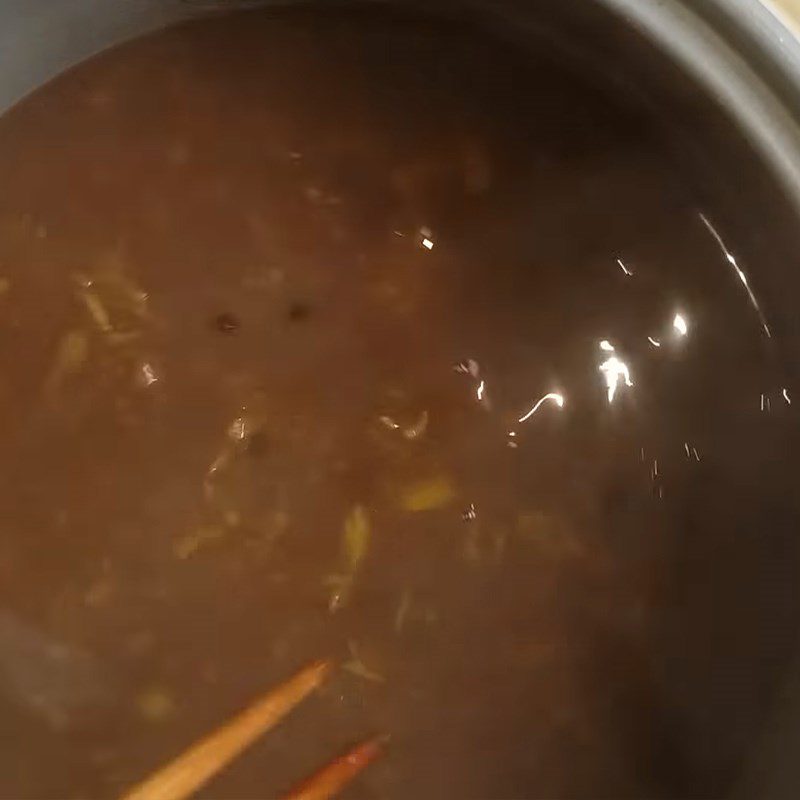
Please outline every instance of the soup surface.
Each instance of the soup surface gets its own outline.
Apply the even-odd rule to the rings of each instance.
[[[312,659],[333,657],[339,666],[328,686],[203,790],[200,797],[273,797],[354,741],[379,732],[392,735],[385,757],[348,789],[351,798],[718,797],[732,784],[765,716],[798,617],[794,408],[757,286],[758,252],[744,252],[675,161],[653,116],[547,55],[524,54],[474,31],[437,22],[360,12],[352,15],[245,14],[194,22],[118,47],[63,75],[8,112],[0,123],[0,409],[0,597],[0,794],[4,797],[113,797]]]

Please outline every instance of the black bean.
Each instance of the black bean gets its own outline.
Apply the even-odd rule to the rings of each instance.
[[[293,302],[289,308],[288,315],[289,321],[298,322],[306,320],[310,315],[312,310],[310,305],[302,302]]]
[[[240,325],[240,321],[238,317],[231,312],[222,312],[217,315],[214,320],[214,327],[220,332],[228,334],[233,334],[239,331]]]

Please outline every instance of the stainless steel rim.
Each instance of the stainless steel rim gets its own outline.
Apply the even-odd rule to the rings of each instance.
[[[668,54],[716,99],[739,126],[770,168],[796,208],[800,209],[800,43],[778,18],[759,2],[752,0],[695,0],[689,3],[678,0],[605,0],[606,4],[627,20]]]

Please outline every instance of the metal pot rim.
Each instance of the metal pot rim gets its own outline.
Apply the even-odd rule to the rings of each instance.
[[[758,0],[600,0],[669,56],[706,90],[738,125],[774,175],[796,210],[800,212],[800,41],[787,26],[789,18],[772,4],[768,7]]]

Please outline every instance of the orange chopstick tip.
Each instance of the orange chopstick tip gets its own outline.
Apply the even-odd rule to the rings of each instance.
[[[371,763],[381,755],[389,739],[385,734],[360,743],[322,768],[305,781],[291,790],[284,796],[282,800],[329,800],[337,795]]]
[[[282,684],[268,692],[219,728],[197,742],[179,756],[123,795],[123,800],[184,800],[206,783],[236,758],[258,738],[271,729],[322,684],[331,669],[331,662],[322,659],[302,669]]]
[[[319,683],[322,683],[328,676],[332,670],[332,662],[327,659],[321,659],[315,662],[314,662],[307,667],[307,671],[317,677]]]

